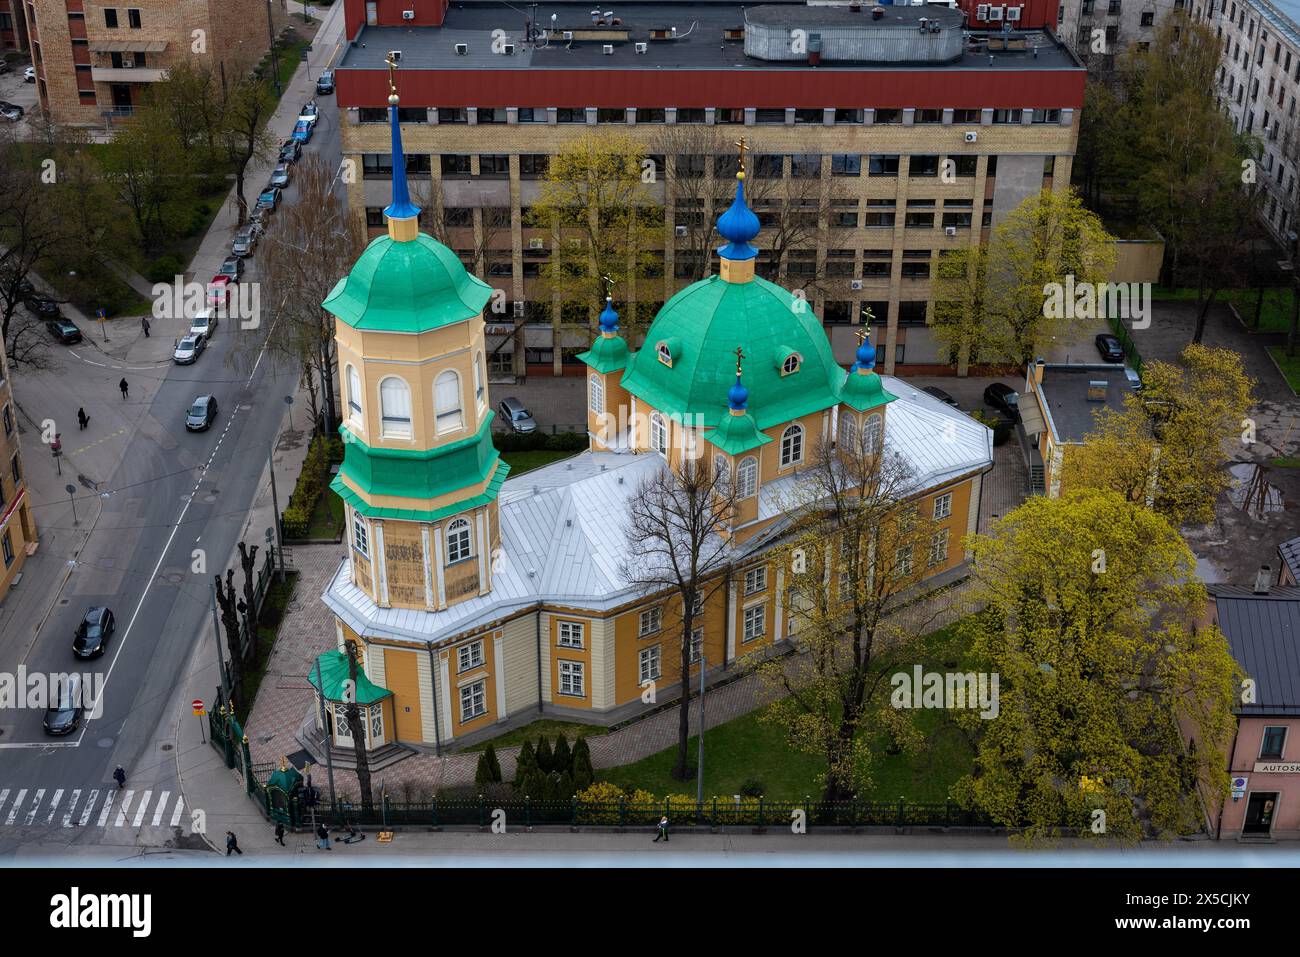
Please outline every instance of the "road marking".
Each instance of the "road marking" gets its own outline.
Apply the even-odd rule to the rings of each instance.
[[[143,794],[134,819],[132,823],[132,827],[139,827],[147,811],[150,800],[153,793],[152,790],[146,790]]]
[[[170,795],[170,791],[161,791],[160,796],[158,800],[154,816],[151,823],[154,827],[160,825],[163,814],[165,810],[167,800]]]
[[[2,810],[5,803],[10,792],[10,789],[6,789],[0,790],[0,810]]]
[[[22,788],[17,794],[13,805],[5,822],[6,826],[12,825],[16,818],[17,814],[27,790]]]
[[[92,789],[89,795],[80,820],[78,824],[83,827],[87,825],[94,811],[94,808],[100,793],[99,789]],[[111,792],[106,792],[107,796],[105,808],[111,803]]]
[[[114,826],[122,826],[125,821],[127,812],[134,794],[134,790],[129,789],[125,791],[122,803],[119,808],[117,817],[114,822]]]
[[[65,814],[62,821],[62,826],[66,828],[73,826],[71,821],[73,813],[79,800],[81,793],[81,789],[74,789],[69,803],[68,810]]]
[[[45,789],[37,789],[34,795],[31,807],[24,823],[28,826],[33,825],[37,811],[45,793]]]
[[[46,824],[51,824],[57,811],[58,806],[61,801],[64,790],[60,788],[56,790],[52,798],[50,812],[46,820]]]
[[[75,456],[86,452],[107,441],[128,433],[127,429],[123,427],[97,441],[68,453]]]
[[[170,822],[170,827],[175,827],[179,826],[184,806],[183,796],[178,793],[173,815]]]
[[[106,799],[97,822],[97,827],[104,827],[107,823],[108,818],[113,804],[115,792],[111,790],[106,792]]]

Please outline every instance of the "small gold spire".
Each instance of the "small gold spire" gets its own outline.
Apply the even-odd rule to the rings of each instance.
[[[397,105],[399,101],[395,80],[396,71],[398,68],[398,63],[395,55],[396,51],[390,51],[385,58],[388,69],[390,89],[389,102],[390,105]]]
[[[739,156],[738,171],[736,177],[739,181],[746,179],[745,158],[745,152],[751,148],[746,143],[745,137],[742,135],[740,139],[732,145],[738,146]]]
[[[735,351],[737,357],[736,366],[736,374],[738,378],[742,375],[742,361],[744,357],[742,347],[739,345]]]

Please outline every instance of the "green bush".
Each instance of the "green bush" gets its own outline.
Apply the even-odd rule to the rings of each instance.
[[[146,269],[145,275],[152,283],[172,282],[175,276],[184,272],[183,266],[176,255],[167,253],[154,260]]]
[[[505,433],[495,433],[493,437],[494,444],[499,452],[556,451],[576,452],[585,450],[590,442],[586,433],[570,432],[548,435],[538,432],[525,434]]]
[[[547,450],[577,452],[585,450],[590,442],[587,433],[566,432],[546,437],[548,441],[546,446]]]
[[[760,779],[754,778],[749,778],[744,781],[741,786],[740,793],[746,797],[759,798],[763,796],[765,792],[764,784]]]
[[[542,735],[539,739],[537,747],[535,751],[535,762],[540,771],[548,775],[554,769],[552,749],[546,736]]]
[[[282,532],[286,538],[300,538],[306,534],[314,508],[321,495],[328,489],[330,474],[330,465],[342,458],[342,441],[337,437],[323,438],[317,435],[312,440],[296,484],[282,517]]]
[[[560,733],[557,737],[552,757],[552,768],[559,773],[572,773],[572,754],[570,746],[564,733]]]
[[[575,786],[580,791],[590,787],[594,780],[594,771],[591,760],[590,751],[585,737],[579,737],[574,747],[572,763]]]

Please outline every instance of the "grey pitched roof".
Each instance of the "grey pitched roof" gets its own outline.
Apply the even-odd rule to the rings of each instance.
[[[1280,557],[1290,571],[1294,580],[1300,581],[1300,536],[1283,542],[1277,547]]]
[[[1220,628],[1227,638],[1233,656],[1256,685],[1256,703],[1238,706],[1238,713],[1260,715],[1300,715],[1300,587],[1273,587],[1267,595],[1255,595],[1249,586],[1210,586],[1208,590],[1216,602]]]

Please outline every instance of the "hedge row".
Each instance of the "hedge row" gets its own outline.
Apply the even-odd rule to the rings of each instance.
[[[585,433],[567,432],[551,435],[536,432],[526,434],[504,433],[493,434],[494,446],[501,452],[550,451],[579,452],[588,448],[589,439]]]
[[[325,437],[315,436],[312,440],[297,482],[281,518],[281,527],[284,537],[292,539],[305,537],[309,528],[312,514],[317,502],[330,483],[330,466],[343,460],[343,444],[338,436]]]

